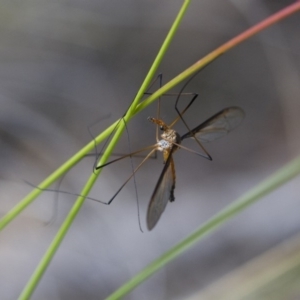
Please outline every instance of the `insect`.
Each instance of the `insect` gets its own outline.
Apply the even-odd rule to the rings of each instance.
[[[240,124],[245,115],[242,109],[238,107],[229,107],[222,110],[191,130],[183,118],[183,115],[193,103],[199,94],[187,93],[181,93],[193,77],[183,86],[175,102],[175,109],[178,115],[173,122],[169,125],[159,118],[160,112],[160,101],[158,101],[158,118],[149,117],[148,120],[157,125],[156,130],[156,142],[155,144],[125,155],[99,166],[94,165],[94,169],[99,169],[125,158],[135,156],[143,151],[150,150],[139,165],[135,168],[129,177],[108,202],[103,201],[85,196],[85,198],[107,205],[109,205],[140,168],[152,155],[158,151],[162,152],[163,156],[164,166],[149,202],[147,213],[147,226],[148,230],[152,230],[156,225],[165,209],[168,202],[173,202],[175,198],[174,194],[176,177],[174,160],[172,155],[180,148],[184,149],[210,160],[213,160],[201,143],[209,142],[222,137],[226,135]],[[180,144],[187,138],[193,138],[203,151],[202,153],[190,149]],[[193,97],[185,108],[180,112],[177,107],[179,99],[183,95],[193,95]],[[188,129],[187,133],[180,135],[172,128],[180,119]],[[58,191],[62,193],[80,196],[79,194],[62,191]],[[158,139],[158,127],[162,133]],[[57,192],[57,190],[45,189],[44,190]],[[39,188],[27,182],[30,185],[39,189]],[[164,94],[167,96],[174,94]]]
[[[212,159],[200,142],[209,142],[222,137],[238,126],[244,118],[244,113],[242,109],[237,107],[228,107],[217,113],[198,126],[184,134],[180,135],[172,128],[178,120],[182,119],[186,125],[182,117],[183,113],[187,110],[198,95],[196,95],[190,102],[186,108],[180,113],[177,109],[179,116],[169,125],[160,119],[151,117],[148,118],[149,121],[157,125],[162,132],[160,141],[156,136],[157,141],[156,144],[150,146],[124,156],[97,167],[96,169],[100,169],[107,165],[127,157],[130,157],[143,151],[152,149],[149,153],[136,168],[133,173],[125,182],[109,202],[110,203],[144,163],[155,151],[159,151],[163,153],[164,166],[149,202],[147,213],[147,226],[148,230],[152,230],[156,225],[165,209],[168,202],[173,202],[175,199],[174,193],[176,176],[173,155],[180,147],[210,160]],[[183,146],[181,142],[188,138],[194,138],[206,154],[199,153]]]

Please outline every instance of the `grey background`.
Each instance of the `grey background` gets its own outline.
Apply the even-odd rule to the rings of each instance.
[[[192,128],[226,106],[241,106],[246,113],[246,118],[240,127],[225,138],[211,143],[206,147],[214,160],[210,162],[184,151],[178,151],[175,156],[177,174],[176,201],[168,206],[157,226],[152,232],[146,232],[145,215],[149,199],[162,168],[162,157],[150,161],[138,172],[137,179],[141,221],[145,233],[139,232],[135,191],[132,183],[127,185],[110,207],[90,201],[86,202],[31,299],[103,299],[148,264],[182,239],[235,199],[275,171],[299,153],[299,78],[300,62],[299,13],[245,42],[221,57],[202,72],[189,84],[186,91],[199,92],[199,98],[186,117]],[[26,1],[1,1],[0,20],[0,152],[0,212],[3,216],[32,189],[23,180],[37,184],[92,139],[86,129],[89,125],[101,119],[91,130],[96,135],[122,115],[130,103],[147,72],[180,6],[183,1]],[[125,299],[182,299],[208,285],[237,267],[299,231],[299,179],[295,179],[239,215],[153,276],[129,295]],[[166,82],[215,48],[293,1],[207,1],[193,1],[168,52],[159,69]],[[75,200],[74,196],[60,195],[57,215],[53,218],[54,194],[47,192],[42,195],[17,218],[2,231],[0,237],[0,299],[15,299],[19,295],[56,233]],[[90,196],[107,201],[131,173],[130,161],[125,160],[105,169]],[[129,124],[130,148],[134,150],[155,143],[155,127],[145,119],[156,114],[156,105],[152,105]],[[87,158],[67,174],[61,188],[74,193],[79,192],[93,168],[93,158]],[[162,118],[169,123],[175,116],[174,99],[163,99]],[[128,153],[128,144],[126,134],[115,152]],[[181,134],[185,130],[179,123],[176,127]],[[196,147],[192,142],[185,146]]]

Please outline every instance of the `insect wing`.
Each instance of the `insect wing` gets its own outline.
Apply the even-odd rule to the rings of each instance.
[[[157,223],[165,208],[169,200],[172,201],[174,200],[175,178],[175,173],[174,164],[172,156],[172,150],[175,148],[172,148],[161,174],[154,191],[149,204],[147,214],[147,224],[148,230],[152,230]]]
[[[243,119],[245,114],[243,110],[237,107],[229,107],[219,112],[189,132],[183,135],[181,139],[190,138],[194,135],[199,138],[201,142],[209,142],[222,137],[226,135],[240,124]]]

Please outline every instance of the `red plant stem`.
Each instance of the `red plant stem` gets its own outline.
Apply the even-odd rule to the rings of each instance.
[[[140,111],[159,97],[174,87],[180,82],[184,80],[189,77],[196,72],[202,69],[207,65],[218,57],[239,44],[244,41],[263,30],[280,21],[294,13],[300,10],[300,1],[298,0],[295,3],[285,8],[250,28],[227,42],[213,51],[208,54],[181,73],[171,80],[145,100],[138,105],[135,111],[135,114]]]
[[[265,20],[247,30],[241,34],[234,38],[229,41],[214,51],[223,50],[223,53],[224,52],[230,49],[244,40],[252,36],[268,27],[281,20],[285,18],[299,10],[300,10],[300,1],[298,0],[295,3],[283,9],[277,13],[276,13]]]
[[[229,50],[240,43],[254,35],[270,26],[279,21],[300,10],[300,0],[291,5],[285,8],[257,24],[227,42],[198,61],[192,66],[188,69],[196,68],[195,72],[199,69],[199,65],[203,67],[216,58]]]

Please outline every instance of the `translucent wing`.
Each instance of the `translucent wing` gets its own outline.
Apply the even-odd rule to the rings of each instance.
[[[155,188],[148,207],[147,216],[147,224],[148,230],[152,230],[157,223],[165,208],[169,200],[174,202],[175,176],[175,171],[174,162],[172,157],[172,153],[174,148],[172,148]]]
[[[192,138],[194,134],[202,142],[208,142],[222,137],[228,133],[239,125],[243,119],[245,114],[243,110],[237,107],[230,107],[224,109],[216,114],[189,132],[185,134],[181,137],[182,140],[186,138]]]

